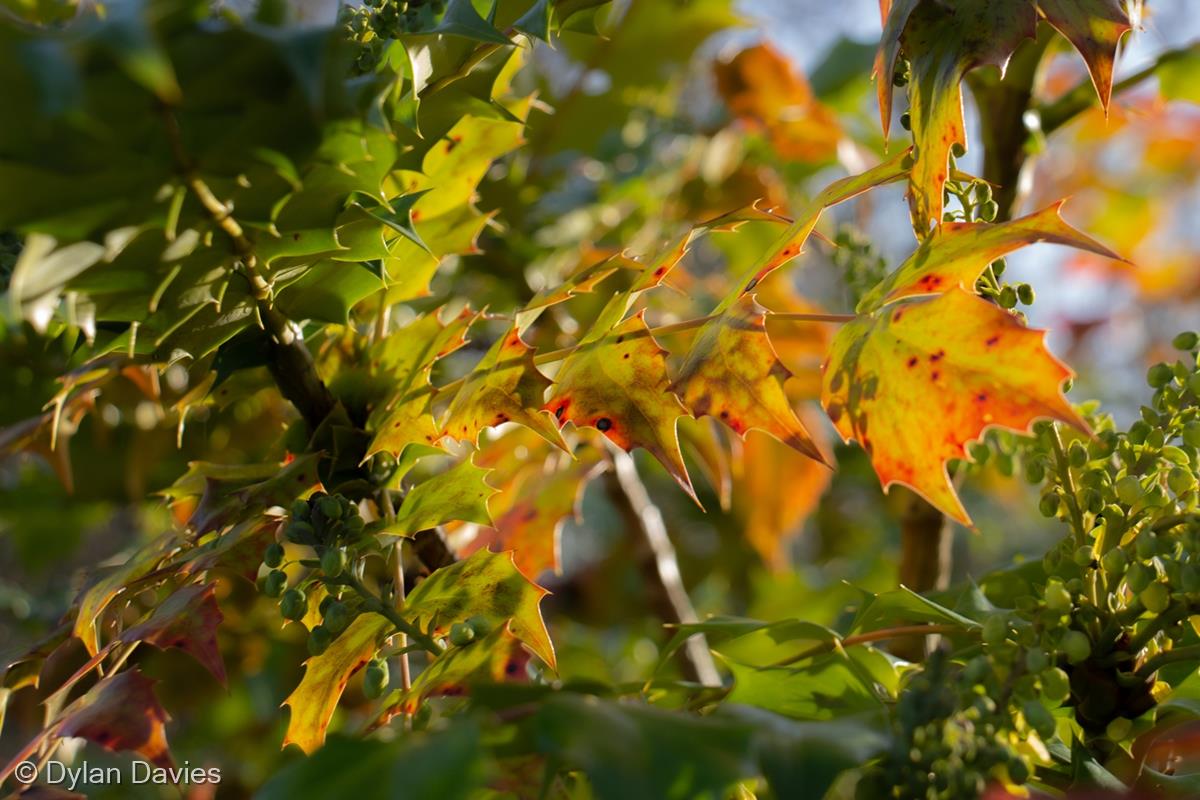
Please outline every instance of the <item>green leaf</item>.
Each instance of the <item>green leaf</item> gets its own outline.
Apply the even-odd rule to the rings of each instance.
[[[451,648],[434,659],[431,664],[416,677],[408,691],[399,690],[385,705],[383,719],[389,719],[398,713],[415,714],[426,699],[437,696],[458,696],[470,694],[473,686],[501,683],[510,680],[527,681],[526,665],[529,659],[528,653],[507,626],[501,625],[484,637],[465,646]]]
[[[735,783],[758,773],[751,751],[754,729],[745,721],[723,717],[706,717],[669,712],[643,706],[612,703],[589,697],[564,694],[549,698],[534,715],[533,730],[539,752],[568,768],[584,771],[597,800],[688,800],[725,797]]]
[[[799,719],[827,719],[853,713],[881,710],[883,702],[893,697],[899,682],[898,674],[889,657],[874,648],[855,646],[842,651],[823,654],[796,666],[775,666],[757,667],[726,658],[722,659],[733,674],[734,686],[727,698],[728,702],[754,706]]]
[[[965,630],[979,629],[980,624],[905,587],[900,588],[879,594],[867,594],[865,601],[859,609],[851,625],[853,631],[871,631],[898,625],[918,623],[949,624],[960,626]]]
[[[333,798],[354,798],[358,800],[391,800],[404,797],[446,800],[466,800],[482,787],[487,771],[487,764],[481,744],[480,732],[474,721],[458,719],[449,727],[436,733],[409,733],[389,741],[334,736],[310,756],[286,766],[274,775],[255,795],[256,800],[329,800]]]
[[[481,42],[505,45],[511,45],[511,41],[480,15],[476,10],[471,0],[449,0],[442,20],[431,32],[437,34],[453,35]]]
[[[426,530],[451,521],[462,521],[488,525],[492,524],[486,501],[499,490],[488,485],[485,479],[490,470],[475,466],[470,456],[445,472],[432,476],[417,484],[406,496],[394,520],[388,524],[383,532],[403,536],[411,536],[422,530]]]
[[[533,583],[516,568],[511,552],[497,553],[481,550],[464,560],[438,570],[418,585],[407,597],[402,613],[423,629],[433,625],[435,635],[445,635],[453,624],[478,616],[496,628],[508,623],[509,629],[552,669],[556,667],[554,648],[543,620],[539,606],[547,591]]]

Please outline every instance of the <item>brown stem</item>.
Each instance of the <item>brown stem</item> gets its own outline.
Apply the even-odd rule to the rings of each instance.
[[[240,272],[247,281],[256,306],[260,322],[270,338],[271,353],[268,368],[285,398],[294,405],[314,430],[334,408],[335,400],[317,373],[315,364],[296,327],[271,304],[271,285],[260,275],[254,245],[232,213],[231,207],[219,200],[200,175],[184,147],[178,121],[172,111],[164,108],[163,115],[167,136],[180,177],[215,225],[227,236],[241,265]]]
[[[699,619],[684,586],[675,550],[670,540],[662,513],[652,500],[638,473],[632,457],[626,452],[614,446],[610,448],[614,466],[613,475],[614,497],[623,513],[642,534],[650,548],[654,561],[654,575],[667,601],[665,613],[671,616],[665,621],[675,624],[697,623]],[[703,633],[689,638],[680,652],[684,654],[686,667],[690,677],[706,686],[720,686],[721,679]]]
[[[963,631],[962,627],[951,624],[916,624],[883,629],[852,635],[829,642],[824,642],[798,654],[779,661],[772,665],[777,667],[788,666],[832,650],[836,647],[844,648],[856,645],[901,638],[922,637]]]

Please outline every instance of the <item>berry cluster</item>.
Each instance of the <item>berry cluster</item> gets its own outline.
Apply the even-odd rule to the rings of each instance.
[[[963,667],[954,664],[944,650],[936,650],[915,674],[901,695],[892,722],[892,744],[882,757],[865,770],[856,787],[859,800],[894,798],[929,800],[958,800],[980,796],[992,782],[1026,783],[1031,773],[1030,763],[1017,749],[1018,730],[1003,703],[1004,681],[986,658],[976,658]],[[1053,718],[1038,704],[1043,713],[1035,716],[1036,725],[1053,729]]]
[[[339,13],[339,19],[348,37],[360,47],[353,67],[360,75],[374,71],[383,57],[387,45],[403,35],[417,33],[431,28],[439,15],[445,12],[445,0],[366,0],[360,5],[342,4]]]
[[[308,639],[308,649],[314,656],[324,652],[337,636],[349,626],[361,608],[351,599],[342,600],[339,579],[350,570],[352,549],[363,539],[365,523],[354,503],[340,495],[331,496],[318,491],[308,500],[296,500],[291,507],[291,520],[284,529],[285,538],[291,543],[309,548],[318,558],[301,558],[297,563],[309,569],[308,575],[289,588],[289,577],[284,571],[286,552],[279,542],[271,543],[264,554],[264,565],[269,569],[262,581],[262,592],[268,596],[279,599],[280,613],[285,619],[299,621],[309,613],[309,598],[307,592],[319,585],[335,589],[321,600],[317,611],[323,620],[311,629]]]

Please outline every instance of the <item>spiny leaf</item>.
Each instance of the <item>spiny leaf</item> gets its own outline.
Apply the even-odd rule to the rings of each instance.
[[[530,656],[517,637],[504,625],[500,625],[485,637],[466,646],[453,648],[437,658],[415,678],[409,691],[399,691],[395,700],[388,703],[382,716],[385,720],[399,713],[414,714],[425,699],[437,696],[458,696],[470,694],[471,685],[529,680],[525,668]]]
[[[443,423],[445,434],[457,440],[477,443],[480,433],[486,428],[514,421],[531,429],[551,443],[566,449],[559,430],[542,407],[545,391],[552,383],[536,368],[533,357],[534,349],[525,344],[515,326],[491,347],[454,395]]]
[[[624,261],[611,257],[582,268],[562,281],[553,283],[538,291],[534,296],[518,314],[518,329],[524,331],[546,308],[566,301],[580,294],[592,292],[598,285],[625,265]]]
[[[307,660],[304,675],[299,685],[284,702],[290,709],[289,725],[282,746],[293,743],[310,754],[322,745],[332,715],[351,675],[367,663],[377,652],[380,641],[392,628],[391,623],[380,614],[364,613],[357,616],[348,628],[320,655]]]
[[[956,287],[971,291],[983,270],[992,262],[1008,253],[1037,242],[1046,242],[1077,247],[1106,257],[1120,260],[1120,256],[1064,221],[1059,213],[1064,202],[1060,201],[1030,215],[1002,223],[966,222],[942,223],[903,264],[863,296],[857,308],[858,313],[867,313],[904,297],[941,293]]]
[[[875,61],[873,76],[875,81],[885,142],[889,135],[892,112],[894,87],[892,79],[896,60],[900,50],[901,37],[910,15],[921,0],[897,0],[885,7],[889,0],[881,0],[881,10],[883,22],[883,31]]]
[[[433,623],[435,635],[444,635],[454,622],[462,622],[474,616],[482,617],[494,626],[502,626],[508,621],[512,632],[552,669],[556,667],[554,649],[540,611],[539,604],[548,591],[533,583],[516,568],[511,553],[496,553],[480,550],[468,558],[436,571],[416,587],[407,598],[402,613],[424,629]]]
[[[441,436],[431,412],[432,389],[429,378],[434,362],[465,344],[465,333],[475,317],[465,309],[449,323],[442,324],[436,312],[424,315],[373,347],[369,356],[373,374],[393,387],[390,401],[371,415],[370,426],[375,432],[366,456],[385,451],[399,457],[410,443],[434,444]]]
[[[1120,40],[1136,22],[1136,15],[1130,12],[1130,6],[1140,8],[1141,0],[1037,0],[1038,7],[1049,23],[1071,42],[1084,59],[1102,105],[1107,113],[1111,97],[1114,65]]]
[[[447,471],[418,483],[406,496],[394,520],[388,523],[382,532],[396,535],[409,536],[451,521],[465,521],[488,525],[492,523],[486,502],[497,490],[488,485],[485,478],[490,470],[478,468],[469,456]]]
[[[753,294],[742,294],[736,303],[702,328],[690,350],[673,387],[693,416],[707,415],[719,419],[743,437],[751,429],[762,430],[811,458],[827,463],[808,432],[798,419],[783,389],[783,383],[791,374],[780,361],[768,337],[765,325],[766,312],[755,300]]]
[[[516,494],[511,504],[496,516],[494,527],[482,528],[472,540],[458,551],[461,558],[484,548],[494,551],[512,550],[515,566],[532,581],[545,570],[560,571],[560,538],[563,524],[568,517],[578,519],[580,502],[587,482],[602,469],[596,449],[589,449],[592,457],[584,457],[548,474],[541,471],[531,471],[516,488],[501,495]]]
[[[143,642],[160,649],[176,647],[191,655],[224,685],[226,681],[226,673],[216,637],[217,628],[223,619],[214,596],[215,584],[191,584],[178,590],[165,600],[142,622],[122,632],[120,640],[127,643]]]
[[[844,440],[857,439],[869,456],[885,490],[894,482],[910,486],[943,512],[967,526],[971,523],[948,478],[945,462],[966,457],[965,444],[979,437],[990,425],[1025,431],[1036,418],[1056,419],[1088,430],[1061,392],[1061,385],[1072,373],[1045,349],[1042,332],[1025,328],[1011,314],[959,288],[931,299],[899,304],[846,324],[836,336],[824,369],[822,404]]]
[[[958,0],[951,9],[931,0],[926,0],[912,10],[902,35],[902,46],[910,60],[912,72],[909,88],[911,126],[915,145],[914,162],[910,183],[910,202],[914,229],[923,237],[930,227],[941,222],[944,204],[943,191],[949,169],[948,161],[953,146],[966,146],[962,101],[961,81],[969,70],[989,63],[1004,68],[1013,51],[1022,40],[1034,36],[1037,19],[1033,5],[1027,0]],[[879,76],[879,81],[890,81],[890,75]]]
[[[163,768],[173,766],[166,737],[164,724],[169,718],[153,691],[154,683],[135,668],[123,671],[102,680],[68,708],[57,731],[57,736],[85,738],[113,752],[132,751]]]
[[[148,575],[158,567],[164,557],[177,546],[174,534],[168,534],[157,539],[141,548],[127,559],[125,563],[97,577],[80,595],[73,633],[85,646],[90,655],[95,656],[99,650],[96,624],[99,617],[114,599],[126,590],[129,584]]]
[[[641,446],[649,451],[689,495],[696,497],[680,451],[675,422],[686,410],[671,391],[664,351],[653,338],[642,317],[638,315],[625,320],[605,335],[581,346],[565,360],[556,378],[552,395],[545,407],[563,424],[569,421],[578,426],[594,427],[627,452]]]
[[[511,41],[499,31],[489,22],[479,15],[471,0],[449,0],[446,10],[440,23],[432,31],[433,33],[459,36],[477,41],[506,45],[510,45]]]
[[[197,536],[211,531],[218,530],[256,511],[262,511],[274,506],[286,506],[294,499],[307,493],[320,483],[317,471],[318,454],[306,454],[279,468],[271,477],[250,484],[240,478],[206,478],[204,492],[187,524]]]

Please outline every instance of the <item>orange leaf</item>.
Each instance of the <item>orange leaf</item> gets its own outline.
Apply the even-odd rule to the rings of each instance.
[[[1071,246],[1117,260],[1123,259],[1103,245],[1066,223],[1059,214],[1064,201],[1060,201],[1030,215],[998,224],[961,222],[945,223],[938,227],[903,264],[862,297],[857,309],[859,313],[869,312],[904,297],[937,294],[956,288],[972,291],[978,278],[989,264],[1008,253],[1037,242],[1046,242]]]
[[[1061,392],[1061,384],[1073,373],[1045,349],[1043,332],[1026,328],[1013,315],[972,294],[956,289],[934,298],[899,304],[846,324],[836,336],[824,369],[822,404],[844,440],[856,439],[868,454],[885,490],[894,482],[910,486],[947,515],[964,524],[971,523],[947,476],[946,461],[965,457],[965,445],[993,426],[1025,431],[1036,418],[1052,418],[1088,430]]]
[[[191,655],[224,685],[226,681],[225,670],[215,633],[223,618],[214,596],[215,584],[191,584],[176,591],[164,601],[142,622],[124,631],[120,637],[121,641],[131,643],[140,641],[160,649],[176,647]]]
[[[623,321],[606,334],[581,346],[565,360],[556,378],[552,396],[545,406],[562,425],[569,421],[578,426],[594,427],[627,452],[639,447],[645,448],[659,461],[691,497],[696,497],[679,448],[676,421],[686,411],[669,387],[664,348],[659,347],[640,314]]]
[[[790,372],[779,360],[766,332],[765,311],[750,294],[743,294],[734,305],[702,328],[689,352],[674,387],[693,416],[711,416],[719,419],[743,437],[750,429],[759,429],[813,459],[825,463],[825,459],[792,409],[782,384],[790,377]]]
[[[1118,45],[1124,34],[1131,30],[1136,20],[1128,9],[1131,4],[1128,0],[1037,0],[1040,10],[1050,24],[1071,42],[1084,59],[1103,108],[1107,111],[1111,97],[1113,71]],[[1140,7],[1141,0],[1132,0],[1132,5]]]
[[[910,181],[910,202],[914,228],[922,238],[930,227],[941,222],[944,207],[943,190],[949,171],[948,159],[953,145],[966,146],[960,81],[970,69],[987,64],[999,66],[1003,70],[1012,52],[1023,39],[1034,37],[1037,19],[1033,3],[1023,0],[999,3],[992,0],[958,0],[951,9],[937,2],[921,2],[909,15],[901,38],[902,46],[911,63],[912,75],[909,85],[910,116],[915,148],[915,160]],[[890,81],[890,74],[877,77],[881,81]]]

